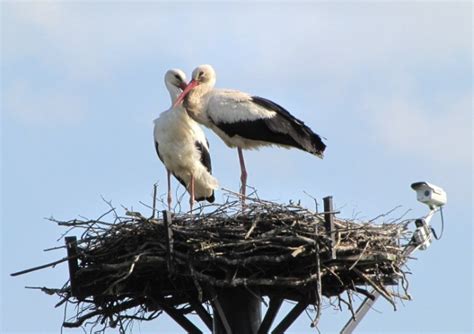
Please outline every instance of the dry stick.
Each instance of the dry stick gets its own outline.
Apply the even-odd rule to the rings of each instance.
[[[343,289],[351,289],[350,284],[355,278],[360,281],[355,271],[348,273],[348,268],[352,263],[333,263],[330,268],[324,266],[317,271],[317,266],[308,260],[316,253],[325,252],[327,240],[319,234],[315,242],[314,234],[321,217],[294,204],[286,205],[250,198],[246,209],[242,213],[239,200],[235,201],[228,197],[223,205],[208,205],[200,207],[199,224],[188,225],[190,217],[177,214],[174,228],[176,244],[182,252],[177,252],[177,263],[183,271],[176,278],[180,283],[165,288],[161,293],[174,294],[173,290],[188,283],[195,292],[201,284],[209,283],[213,286],[244,286],[251,289],[258,286],[279,287],[316,287],[316,282],[327,275],[334,275]],[[87,262],[82,270],[104,275],[90,284],[116,284],[125,278],[148,285],[147,274],[163,269],[161,256],[163,243],[157,237],[162,226],[155,224],[142,224],[142,220],[125,218],[123,222],[106,229],[97,221],[75,222],[72,227],[87,228],[87,233],[81,242],[87,252]],[[360,257],[357,243],[366,242],[363,252],[384,252],[398,256],[400,252],[395,241],[404,237],[400,226],[375,226],[337,220],[337,227],[342,228],[339,251],[343,249],[346,256]],[[78,304],[79,310],[76,320],[97,307],[103,312],[94,315],[106,320],[114,317],[114,323],[135,317],[114,312],[112,308],[104,309],[91,298],[77,302],[64,291],[54,291],[65,302]],[[215,280],[215,271],[234,272],[243,264],[256,269],[254,277],[239,270],[234,282],[227,280]],[[281,257],[284,253],[292,260],[305,261],[298,271],[290,273]],[[386,277],[392,277],[398,266],[392,262],[393,269],[381,277],[371,278],[372,272],[363,277],[363,283],[370,279],[375,284],[382,285]],[[137,255],[144,252],[154,254],[156,261],[147,256],[136,259]],[[336,283],[324,287],[326,293],[339,288]],[[177,306],[184,301],[176,294],[172,300]],[[248,222],[260,221],[249,231]],[[306,247],[306,251],[299,256],[291,257],[299,251]],[[364,294],[364,290],[354,287],[355,291]],[[267,270],[276,270],[270,275],[266,275]],[[320,296],[318,311],[322,308]],[[321,249],[314,251],[316,244]],[[207,260],[202,262],[201,254]],[[205,214],[204,209],[212,211]],[[317,324],[318,315],[313,322]],[[196,287],[190,282],[191,277]],[[243,262],[239,259],[248,259]]]
[[[229,190],[225,188],[222,188],[220,189],[238,198],[243,198],[247,200],[247,199],[253,202],[262,203],[266,203],[275,204],[275,203],[257,198],[255,198],[240,194],[233,191]]]
[[[351,313],[353,321],[354,319],[355,321],[355,313],[353,307],[352,298],[352,292],[351,290],[347,290],[346,292],[348,299],[348,307]]]
[[[67,261],[70,259],[74,259],[80,256],[78,255],[76,256],[66,257],[56,261],[46,264],[35,267],[10,274],[12,276],[17,276],[42,269],[49,267],[53,267],[60,263]]]
[[[52,247],[44,249],[42,250],[45,252],[47,252],[60,249],[66,248],[66,246],[64,245],[60,246]]]
[[[385,213],[379,215],[372,219],[368,221],[370,223],[380,218],[385,217],[390,214],[402,206],[400,205],[398,205],[396,206]]]
[[[317,199],[313,196],[308,193],[309,192],[303,191],[304,195],[305,194],[312,199],[313,199],[315,206],[315,212],[318,213],[318,207],[319,205]]]
[[[254,220],[250,228],[246,234],[244,238],[244,239],[248,239],[257,225],[258,221],[258,219],[254,219]]]
[[[205,281],[205,282],[218,287],[232,287],[253,285],[270,286],[281,286],[294,287],[303,286],[307,284],[315,282],[318,279],[317,274],[313,274],[308,277],[304,278],[285,278],[279,277],[254,279],[252,278],[236,278],[230,282],[226,279],[221,280],[200,272],[195,271],[194,275],[195,274],[199,280]]]
[[[340,275],[337,275],[330,267],[326,267],[325,265],[325,269],[333,275],[339,282],[341,286],[344,286],[344,283],[339,276]]]
[[[371,300],[375,300],[375,296],[371,293],[364,289],[354,286],[350,288],[352,289],[352,290],[363,295]]]
[[[65,292],[63,289],[58,289],[43,287],[37,287],[29,286],[25,286],[26,289],[39,290],[40,290],[45,293],[49,295],[52,295]]]
[[[202,304],[203,300],[203,292],[202,288],[197,279],[193,272],[195,272],[191,264],[189,263],[188,267],[192,277],[194,285],[195,286],[198,293],[197,297],[200,303],[201,302]]]
[[[320,255],[318,237],[318,230],[316,225],[315,228],[315,236],[316,242],[315,242],[316,264],[317,271],[316,290],[316,302],[317,312],[315,317],[311,324],[311,327],[316,327],[319,321],[321,314],[322,289],[320,259]]]
[[[362,272],[356,268],[352,270],[357,274],[373,287],[376,291],[380,293],[382,297],[384,297],[394,308],[396,311],[396,306],[394,302],[389,294],[383,287],[384,286],[380,286],[374,282],[366,275]]]
[[[370,243],[370,241],[367,241],[365,246],[357,260],[350,266],[352,267],[349,267],[349,271],[355,268],[355,267],[359,262],[362,258],[368,248],[368,247]]]
[[[138,300],[133,300],[125,302],[114,307],[108,308],[104,310],[98,309],[92,312],[86,314],[77,318],[76,322],[63,322],[63,326],[67,328],[71,328],[80,327],[84,322],[86,320],[98,315],[111,314],[120,312],[139,305],[143,303],[143,300],[137,299]]]
[[[101,194],[101,197],[106,204],[111,208],[115,218],[119,220],[120,222],[120,218],[116,211],[116,208],[112,205],[112,201],[109,201],[105,200],[105,199]],[[100,221],[100,219],[104,216],[101,216],[101,218],[95,220]]]

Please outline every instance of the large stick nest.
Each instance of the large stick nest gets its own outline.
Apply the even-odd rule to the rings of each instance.
[[[79,267],[73,279],[74,298],[69,284],[62,289],[54,290],[66,302],[78,304],[77,314],[63,325],[70,327],[82,326],[86,320],[97,317],[110,327],[127,319],[152,319],[158,315],[163,304],[179,308],[185,314],[191,300],[204,303],[212,300],[219,289],[229,287],[244,287],[262,296],[277,297],[299,301],[306,297],[309,304],[321,305],[322,297],[338,296],[352,311],[352,292],[369,296],[374,289],[392,303],[399,296],[396,287],[403,287],[405,297],[407,282],[402,267],[406,259],[404,248],[409,241],[405,222],[396,220],[389,223],[365,222],[335,219],[335,259],[331,259],[331,236],[325,228],[323,213],[316,213],[293,203],[281,204],[250,198],[243,209],[238,199],[229,199],[225,204],[209,206],[200,213],[174,215],[168,229],[161,215],[157,218],[146,218],[138,213],[130,213],[120,218],[113,209],[109,215],[93,220],[55,221],[61,225],[84,229],[77,243]],[[136,311],[131,315],[123,312],[131,307]],[[394,285],[396,289],[389,289],[386,285]],[[113,214],[112,222],[105,220]]]

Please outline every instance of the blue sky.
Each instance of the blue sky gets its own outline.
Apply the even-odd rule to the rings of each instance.
[[[8,273],[64,257],[63,251],[43,253],[43,249],[63,243],[56,240],[63,231],[43,218],[53,216],[57,218],[96,217],[108,209],[101,196],[119,205],[148,212],[138,201],[151,202],[152,184],[158,181],[162,195],[165,188],[165,171],[154,152],[151,121],[171,104],[162,80],[166,69],[178,67],[188,74],[199,64],[210,63],[217,70],[217,87],[238,89],[275,100],[327,139],[326,157],[322,161],[300,151],[270,148],[245,153],[250,183],[262,198],[278,201],[299,200],[310,208],[313,202],[303,191],[319,198],[332,194],[342,217],[372,218],[398,205],[411,210],[409,217],[418,217],[428,210],[416,201],[411,182],[425,180],[441,186],[449,193],[445,214],[446,225],[444,238],[409,263],[411,302],[399,304],[397,313],[381,299],[360,326],[360,332],[420,333],[472,332],[472,202],[472,4],[468,2],[317,2],[311,3],[111,2],[1,2],[1,172],[1,332],[58,333],[62,321],[63,309],[53,309],[57,299],[23,288],[27,285],[61,286],[67,278],[66,265],[12,279]],[[238,190],[239,180],[238,154],[224,145],[214,134],[207,131],[212,153],[214,173],[223,188]],[[350,315],[327,307],[319,324],[323,333],[338,332]],[[138,332],[180,333],[179,328],[164,317],[134,329]],[[294,333],[310,332],[308,317],[302,316],[290,330]],[[432,223],[439,225],[439,216]]]

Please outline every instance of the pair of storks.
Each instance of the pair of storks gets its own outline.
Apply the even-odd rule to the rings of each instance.
[[[167,72],[165,76],[165,83],[172,101],[172,107],[161,114],[155,121],[154,135],[156,151],[167,169],[168,191],[167,201],[169,210],[172,202],[170,173],[174,175],[189,191],[191,211],[194,201],[214,201],[214,191],[218,186],[218,182],[211,174],[211,162],[208,142],[201,128],[197,123],[202,124],[214,131],[229,147],[237,147],[241,170],[241,185],[240,192],[245,199],[247,174],[242,149],[254,149],[261,146],[274,145],[297,148],[322,158],[326,146],[318,135],[302,122],[293,116],[281,106],[267,99],[234,90],[215,89],[216,75],[214,69],[209,65],[201,65],[193,71],[191,81],[187,85],[185,75],[181,70],[174,69]]]

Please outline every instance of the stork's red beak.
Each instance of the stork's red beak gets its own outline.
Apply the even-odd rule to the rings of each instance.
[[[179,86],[180,89],[183,90],[187,87],[187,83],[183,81]]]
[[[183,91],[178,97],[176,101],[173,106],[174,107],[178,106],[184,99],[187,94],[195,87],[199,84],[199,82],[194,80],[194,79],[189,82],[189,83],[183,90]]]

